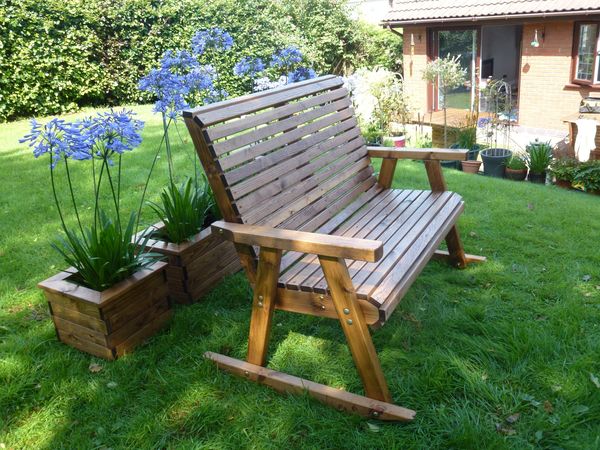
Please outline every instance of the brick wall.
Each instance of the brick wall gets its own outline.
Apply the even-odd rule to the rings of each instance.
[[[422,78],[422,73],[425,68],[427,61],[427,35],[425,27],[405,27],[404,30],[403,50],[404,54],[404,80],[405,90],[408,94],[410,105],[414,112],[423,114],[428,111],[427,92],[427,83]],[[411,42],[414,42],[414,47],[411,46]]]
[[[519,125],[540,128],[548,128],[566,131],[567,127],[561,119],[566,116],[577,112],[581,98],[589,95],[589,90],[582,88],[565,88],[570,82],[574,23],[570,21],[561,21],[533,24],[525,24],[523,28],[522,50],[520,74]],[[530,45],[537,27],[540,47],[535,48]],[[542,30],[545,30],[545,38],[542,39]]]

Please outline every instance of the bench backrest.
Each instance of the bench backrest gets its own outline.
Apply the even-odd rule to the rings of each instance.
[[[326,76],[205,106],[184,112],[185,120],[224,217],[227,221],[309,231],[313,231],[376,183],[371,163],[352,108],[348,93],[339,77]]]

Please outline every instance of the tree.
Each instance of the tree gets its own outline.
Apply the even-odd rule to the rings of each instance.
[[[460,66],[460,55],[453,57],[449,55],[444,58],[439,58],[434,61],[428,63],[423,73],[423,79],[431,83],[438,83],[438,87],[441,95],[444,115],[444,146],[448,148],[447,135],[447,118],[446,97],[449,90],[458,87],[466,81],[466,70]]]

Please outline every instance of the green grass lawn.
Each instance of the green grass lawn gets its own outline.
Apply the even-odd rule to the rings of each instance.
[[[395,311],[391,321],[373,335],[395,402],[418,411],[416,420],[409,424],[388,424],[340,413],[305,396],[286,396],[219,371],[201,356],[207,349],[244,358],[249,321],[251,291],[242,273],[229,277],[197,305],[177,308],[171,326],[131,354],[115,362],[104,362],[57,342],[44,299],[35,284],[65,266],[48,244],[59,234],[59,222],[51,202],[46,161],[35,161],[28,149],[16,141],[29,129],[25,121],[0,126],[0,448],[259,448],[451,448],[455,449],[528,448],[600,449],[600,198],[550,187],[487,178],[446,170],[449,187],[463,195],[468,208],[459,222],[467,252],[488,256],[489,262],[460,271],[432,261]],[[271,367],[361,394],[362,388],[337,321],[276,312],[270,354]],[[147,106],[136,108],[147,121],[144,145],[125,157],[125,205],[134,208],[162,128]],[[406,161],[397,170],[395,186],[427,187],[423,165]],[[176,145],[178,168],[191,173],[193,153],[184,127],[179,127],[184,141]],[[162,163],[149,190],[154,200],[167,172]],[[100,363],[102,372],[90,373],[89,363]],[[90,192],[84,181],[76,183],[76,191]],[[143,223],[154,221],[146,209]],[[90,200],[81,203],[89,215]]]

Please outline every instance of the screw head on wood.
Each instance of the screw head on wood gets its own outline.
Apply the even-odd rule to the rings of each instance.
[[[380,414],[378,413],[380,412],[374,411],[372,412],[372,416],[376,418],[379,417]]]
[[[265,298],[261,295],[259,295],[258,298],[259,301],[261,301]]]
[[[263,306],[263,302],[262,301],[258,301],[258,303],[257,303],[259,307],[262,307]]]
[[[223,232],[223,229],[219,229],[219,234],[223,234],[224,230]]]
[[[350,315],[350,310],[348,308],[344,308],[343,310],[344,314],[348,315],[349,313]]]
[[[347,319],[347,321],[348,325],[352,325],[353,323],[352,319]]]
[[[319,299],[322,300],[324,300],[324,295],[319,295]]]
[[[325,305],[321,305],[321,309],[324,310],[326,309]]]
[[[247,378],[249,375],[249,371],[244,371],[244,374]]]

